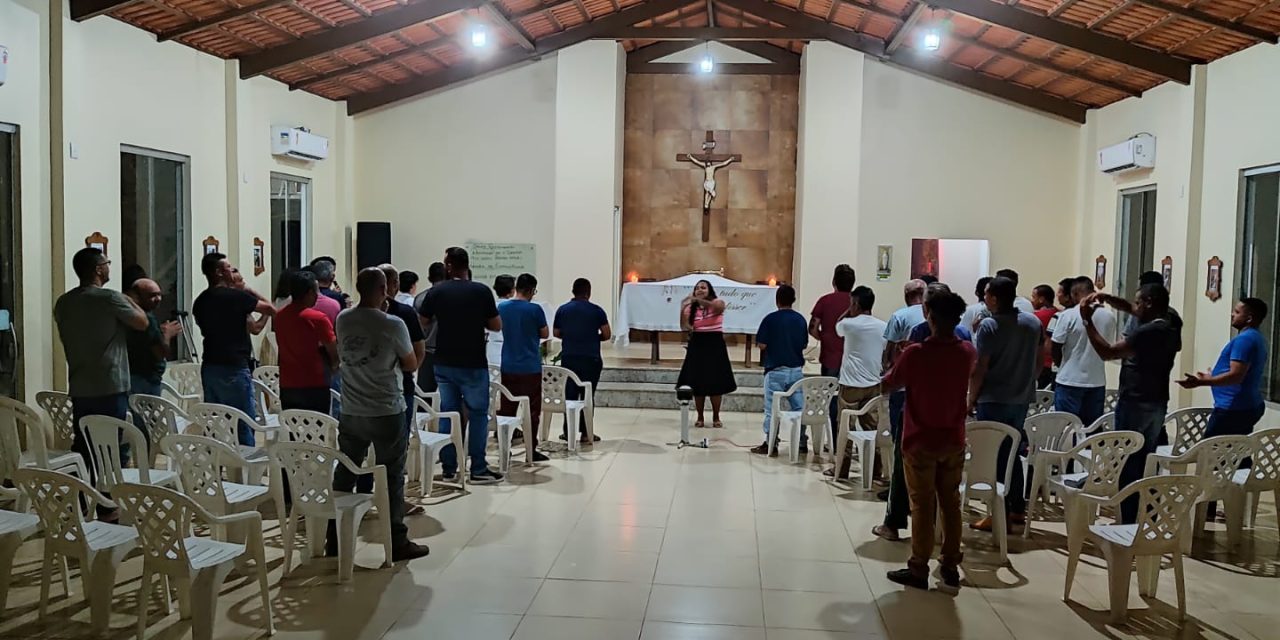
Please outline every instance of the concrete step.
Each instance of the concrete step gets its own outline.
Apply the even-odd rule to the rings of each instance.
[[[674,388],[674,378],[668,383],[624,382],[605,382],[602,376],[602,381],[595,395],[595,406],[615,408],[678,409]],[[721,411],[734,412],[762,413],[764,405],[763,386],[739,386],[738,390],[724,397]]]
[[[601,375],[601,383],[628,383],[667,385],[669,389],[674,389],[679,373],[679,369],[667,368],[623,367],[605,367]],[[752,370],[735,370],[734,375],[738,387],[750,387],[763,388],[763,371],[758,369]]]

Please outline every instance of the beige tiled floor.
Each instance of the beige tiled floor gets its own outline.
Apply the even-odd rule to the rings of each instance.
[[[677,412],[600,410],[597,429],[608,440],[575,458],[564,454],[534,470],[516,472],[509,484],[473,488],[464,497],[441,493],[430,501],[426,515],[409,519],[412,535],[432,545],[431,557],[380,570],[381,548],[364,543],[353,583],[338,586],[334,560],[317,559],[281,581],[280,531],[268,516],[268,550],[277,638],[320,640],[541,640],[870,640],[1159,638],[1269,640],[1280,636],[1280,568],[1274,504],[1262,505],[1262,528],[1237,556],[1225,553],[1221,530],[1199,540],[1187,570],[1189,620],[1178,626],[1172,571],[1164,571],[1157,600],[1145,601],[1132,588],[1130,623],[1107,625],[1106,577],[1101,560],[1091,555],[1082,567],[1069,604],[1062,601],[1065,562],[1061,524],[1040,524],[1031,540],[1011,539],[1010,566],[996,567],[989,535],[966,531],[966,586],[957,597],[903,589],[885,580],[885,571],[903,565],[908,546],[875,540],[868,531],[883,515],[883,505],[855,488],[825,484],[815,469],[752,456],[732,443],[752,446],[759,440],[758,416],[728,415],[711,448],[676,450]],[[55,582],[49,618],[36,620],[41,544],[31,541],[20,552],[8,608],[0,620],[0,638],[89,637],[88,616],[78,579],[68,599]],[[223,587],[214,638],[252,638],[264,636],[261,605],[253,578],[234,574]],[[133,638],[140,559],[127,559],[117,580],[111,638]],[[190,627],[152,605],[148,638],[185,638]]]

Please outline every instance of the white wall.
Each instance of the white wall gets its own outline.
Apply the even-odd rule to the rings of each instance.
[[[400,268],[416,270],[424,280],[430,263],[442,260],[445,248],[470,241],[536,243],[538,274],[551,273],[555,192],[556,58],[489,77],[460,87],[355,118],[355,220],[392,222],[392,259]]]

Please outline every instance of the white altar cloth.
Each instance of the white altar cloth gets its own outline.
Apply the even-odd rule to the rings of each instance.
[[[622,288],[615,328],[619,345],[626,346],[628,333],[632,329],[681,332],[680,319],[681,303],[692,291],[697,281],[705,279],[711,283],[720,299],[727,303],[724,321],[724,333],[755,335],[763,318],[776,309],[775,299],[776,287],[741,283],[713,274],[691,274],[666,281],[625,283]]]

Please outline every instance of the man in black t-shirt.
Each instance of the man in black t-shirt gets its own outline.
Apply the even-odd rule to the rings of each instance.
[[[489,391],[489,376],[485,351],[485,330],[501,331],[502,325],[491,290],[484,285],[470,281],[469,255],[464,248],[452,247],[445,255],[446,280],[428,290],[418,311],[424,320],[434,323],[437,336],[434,358],[434,371],[441,399],[441,412],[460,412],[464,404],[469,414],[468,432],[468,452],[471,458],[470,479],[473,484],[489,484],[501,481],[503,475],[487,467],[485,452],[488,435]],[[439,453],[444,477],[450,481],[459,470],[456,449],[450,444]],[[442,419],[440,427],[442,433],[448,433],[455,427]]]
[[[416,361],[421,361],[425,354],[425,335],[418,317],[412,306],[399,302],[389,295],[386,300],[387,308],[386,313],[399,318],[405,323],[414,352]],[[412,372],[403,372],[403,392],[407,408],[405,416],[406,431],[413,428],[414,417],[416,410],[414,384],[414,376]],[[384,263],[378,267],[386,276],[388,283],[399,283],[399,275],[395,265]]]
[[[201,259],[201,270],[208,282],[208,288],[194,300],[192,314],[203,337],[203,347],[201,373],[204,401],[233,407],[252,417],[256,414],[251,377],[252,346],[249,336],[250,322],[258,323],[250,315],[272,316],[276,310],[269,301],[251,289],[232,287],[235,272],[223,253],[208,253]],[[238,427],[239,444],[251,446],[255,444],[254,434],[249,425],[241,423]]]
[[[1168,290],[1161,284],[1148,284],[1141,287],[1133,303],[1102,293],[1095,293],[1080,302],[1080,311],[1090,342],[1103,360],[1121,360],[1118,401],[1115,409],[1116,429],[1139,432],[1144,438],[1142,449],[1128,458],[1120,476],[1120,487],[1143,477],[1148,456],[1159,444],[1159,435],[1163,430],[1168,406],[1171,375],[1176,355],[1181,348],[1182,320],[1175,314],[1170,313]],[[1094,307],[1103,302],[1122,312],[1132,314],[1137,320],[1137,326],[1118,342],[1112,345],[1102,336],[1092,322]],[[1121,504],[1121,521],[1127,525],[1135,522],[1138,508],[1137,495]]]

